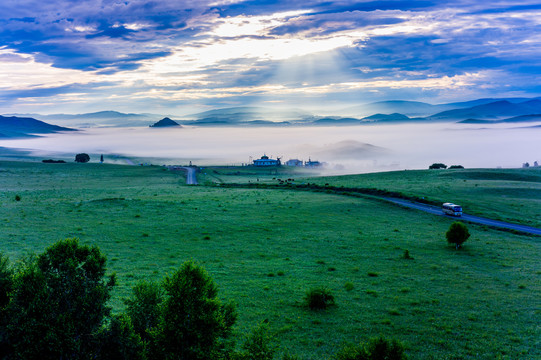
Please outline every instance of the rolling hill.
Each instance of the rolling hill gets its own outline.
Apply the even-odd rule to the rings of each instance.
[[[35,134],[46,134],[64,131],[77,131],[77,130],[50,124],[33,118],[25,117],[6,117],[0,115],[0,138],[11,138],[32,136]]]
[[[507,117],[519,116],[535,114],[541,114],[541,99],[534,99],[523,102],[515,103],[505,100],[498,101],[463,109],[457,109],[441,112],[428,117],[430,120],[462,120],[474,118],[474,119],[487,120],[498,120]]]

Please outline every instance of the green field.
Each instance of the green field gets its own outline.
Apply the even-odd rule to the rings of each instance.
[[[140,279],[159,279],[177,269],[186,259],[194,259],[206,268],[219,286],[221,296],[236,301],[239,314],[236,331],[243,334],[263,320],[268,319],[277,345],[302,359],[328,359],[346,342],[362,341],[381,334],[404,341],[411,359],[532,359],[541,357],[541,298],[540,237],[513,234],[468,224],[472,236],[458,252],[446,243],[444,234],[453,220],[403,208],[372,199],[315,192],[277,189],[222,188],[208,185],[213,182],[276,182],[273,177],[306,177],[302,181],[343,186],[377,187],[438,200],[451,200],[490,217],[494,214],[488,205],[498,198],[499,218],[513,219],[525,214],[539,225],[540,173],[502,170],[451,172],[414,171],[327,178],[308,178],[307,174],[275,173],[247,168],[208,168],[199,175],[201,186],[185,186],[182,173],[168,171],[164,168],[91,164],[51,164],[16,162],[0,162],[0,195],[1,251],[14,261],[31,252],[40,252],[57,240],[77,236],[83,244],[97,244],[107,257],[109,271],[118,273],[118,282],[112,304],[117,312],[123,310],[122,298],[129,295],[131,287]],[[334,294],[337,306],[321,312],[310,311],[302,305],[304,293],[315,286],[325,286]],[[402,258],[407,249],[414,260]],[[512,206],[516,199],[521,199],[519,209]],[[465,200],[478,196],[471,204]]]

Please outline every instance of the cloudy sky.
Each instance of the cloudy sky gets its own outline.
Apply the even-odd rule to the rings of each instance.
[[[538,0],[374,1],[260,0],[1,0],[0,8],[0,113],[79,113],[106,110],[179,114],[219,107],[244,106],[276,106],[312,109],[333,109],[375,101],[395,99],[425,101],[433,104],[487,97],[532,97],[541,95],[541,5]]]

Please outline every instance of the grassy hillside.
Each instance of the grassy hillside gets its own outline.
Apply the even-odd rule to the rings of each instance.
[[[332,177],[311,178],[311,182],[319,184],[329,183],[336,186],[367,188],[374,188],[399,192],[409,196],[423,197],[428,200],[436,203],[453,202],[462,205],[465,212],[488,217],[494,219],[514,222],[541,228],[541,168],[529,168],[527,169],[485,169],[401,171]]]
[[[14,261],[31,252],[41,252],[56,240],[68,237],[79,237],[83,243],[97,244],[108,257],[108,270],[117,272],[119,281],[112,304],[117,312],[122,310],[122,299],[139,279],[160,279],[188,259],[194,259],[206,268],[220,287],[220,296],[236,301],[239,314],[237,329],[241,334],[267,318],[278,345],[303,359],[329,359],[342,344],[382,334],[405,341],[410,358],[451,359],[537,358],[541,355],[540,341],[540,238],[517,235],[470,225],[472,236],[459,252],[446,244],[444,235],[452,220],[398,207],[377,201],[329,194],[283,190],[233,189],[185,185],[182,175],[161,168],[91,164],[54,164],[2,162],[0,166],[0,196],[1,250]],[[301,305],[308,288],[325,285],[334,295],[338,306],[322,312],[311,312]],[[207,172],[207,177],[229,177],[245,181],[256,181],[289,174],[268,174],[239,170]],[[393,183],[388,174],[373,174],[370,181]],[[403,259],[407,249],[413,259]],[[337,185],[350,179],[336,178]]]

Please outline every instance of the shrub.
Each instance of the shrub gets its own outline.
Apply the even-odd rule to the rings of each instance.
[[[404,252],[403,257],[405,259],[409,260],[413,260],[413,256],[412,258],[409,252],[410,251],[406,249]]]
[[[396,340],[387,340],[381,336],[369,340],[368,343],[355,345],[345,345],[335,356],[335,360],[406,360],[407,358],[404,351],[404,346]]]
[[[21,196],[20,195],[16,195],[15,198],[16,201],[20,201],[21,200]]]
[[[313,288],[306,292],[305,298],[306,304],[310,309],[314,310],[318,310],[325,309],[330,306],[334,305],[335,303],[334,297],[328,289],[324,288]]]
[[[457,250],[470,236],[467,226],[460,222],[453,222],[450,227],[446,233],[446,238],[449,243],[455,244]]]
[[[451,169],[463,169],[465,168],[461,165],[452,165],[448,168]]]

